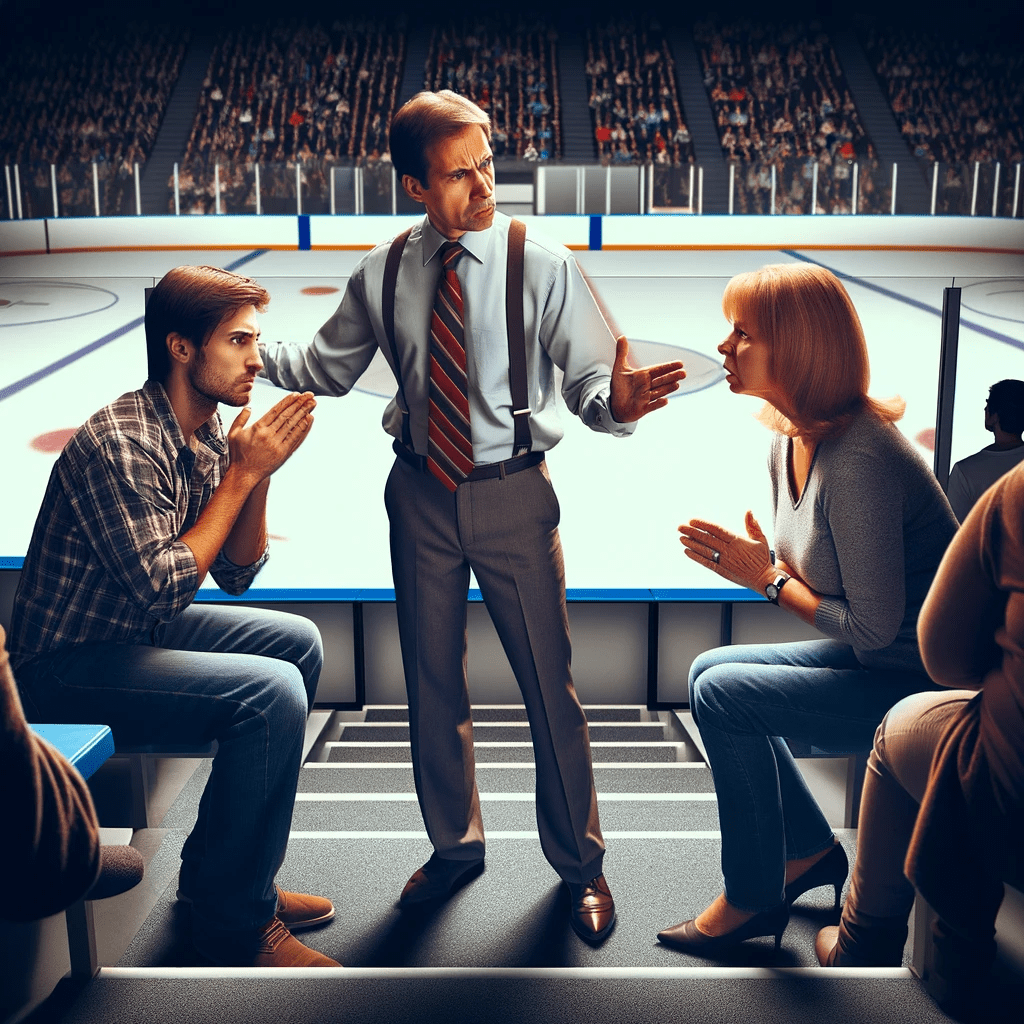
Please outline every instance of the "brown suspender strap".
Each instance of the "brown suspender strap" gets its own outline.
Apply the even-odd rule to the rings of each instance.
[[[521,220],[512,219],[509,226],[507,257],[506,303],[506,322],[508,339],[509,377],[514,427],[513,458],[531,451],[532,439],[529,422],[530,410],[528,397],[524,311],[524,261],[526,226]]]
[[[382,316],[385,333],[390,347],[394,372],[397,381],[400,399],[400,408],[403,415],[402,438],[404,444],[412,451],[413,447],[411,435],[409,409],[404,390],[400,358],[395,339],[395,300],[397,280],[402,253],[412,230],[411,226],[396,237],[390,246],[384,270],[382,302]]]
[[[509,354],[509,375],[514,427],[513,458],[532,450],[532,439],[529,423],[530,410],[528,398],[524,312],[524,261],[526,226],[522,221],[512,218],[509,229],[506,290],[506,314]],[[383,325],[391,351],[393,367],[398,385],[403,415],[403,442],[409,450],[413,451],[408,408],[402,380],[401,365],[395,339],[395,296],[400,261],[412,228],[395,237],[388,252],[383,279],[382,310]]]

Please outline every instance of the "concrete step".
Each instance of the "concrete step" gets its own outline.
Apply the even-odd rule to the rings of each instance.
[[[590,741],[629,742],[646,742],[666,739],[666,726],[659,722],[627,724],[615,724],[591,722],[589,727]],[[339,741],[384,742],[409,741],[410,726],[400,723],[345,723],[338,736]],[[478,742],[531,742],[531,730],[528,723],[502,722],[477,722],[473,726],[474,739]]]
[[[584,711],[589,722],[635,722],[650,720],[652,713],[645,708],[635,705],[584,705]],[[473,722],[527,722],[526,708],[521,705],[475,705],[472,709]],[[365,708],[365,719],[366,723],[377,722],[408,722],[408,708],[403,705],[372,705]]]

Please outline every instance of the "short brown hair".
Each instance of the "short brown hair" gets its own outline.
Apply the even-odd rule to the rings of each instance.
[[[785,397],[785,409],[766,404],[758,418],[770,428],[792,436],[799,435],[815,440],[841,433],[858,413],[866,409],[890,423],[902,417],[905,405],[902,399],[877,400],[867,396],[870,374],[867,347],[860,319],[846,289],[831,271],[813,264],[773,264],[735,277],[727,284],[721,304],[727,320],[746,323],[770,348],[769,372],[775,385]]]
[[[252,279],[218,268],[207,266],[180,266],[169,271],[153,289],[146,304],[145,319],[149,379],[161,383],[165,382],[170,371],[170,361],[166,341],[168,334],[176,333],[185,338],[198,348],[202,348],[219,324],[245,306],[253,305],[259,313],[264,312],[270,300],[268,291]]]
[[[442,90],[436,93],[425,91],[416,94],[402,106],[392,119],[389,136],[391,159],[399,180],[407,174],[416,179],[425,190],[428,186],[427,150],[439,141],[457,134],[468,125],[479,125],[490,142],[491,126],[488,114],[470,100],[450,90]]]

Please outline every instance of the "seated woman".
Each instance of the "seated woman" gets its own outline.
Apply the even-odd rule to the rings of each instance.
[[[791,643],[724,647],[699,655],[690,670],[690,708],[706,748],[718,798],[725,892],[697,917],[659,932],[660,942],[699,955],[714,955],[745,938],[774,934],[778,948],[794,899],[813,887],[832,885],[838,898],[849,867],[844,852],[805,784],[783,736],[837,752],[867,750],[883,714],[903,696],[933,687],[922,665],[915,636],[918,611],[957,523],[934,475],[893,423],[903,414],[902,400],[879,401],[868,396],[869,370],[864,331],[848,294],[832,272],[809,264],[769,266],[734,278],[723,293],[723,310],[733,329],[720,346],[731,392],[765,399],[760,419],[774,430],[769,461],[774,499],[776,559],[752,513],[746,513],[746,538],[699,519],[678,528],[688,557],[730,581],[746,586],[818,628],[828,639]]]
[[[953,1010],[984,1011],[976,997],[995,954],[994,919],[1003,895],[1002,879],[1024,884],[1024,464],[995,482],[970,512],[942,562],[920,616],[918,631],[923,662],[936,683],[960,689],[905,698],[888,713],[877,733],[866,776],[859,824],[857,857],[841,923],[818,933],[818,959],[827,966],[900,966],[915,885],[939,916],[935,926],[937,984],[932,991]]]

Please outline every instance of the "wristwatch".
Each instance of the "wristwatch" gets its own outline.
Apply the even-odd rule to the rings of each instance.
[[[767,599],[773,604],[778,605],[779,595],[783,586],[792,578],[784,572],[778,571],[772,581],[766,585],[765,592]]]

